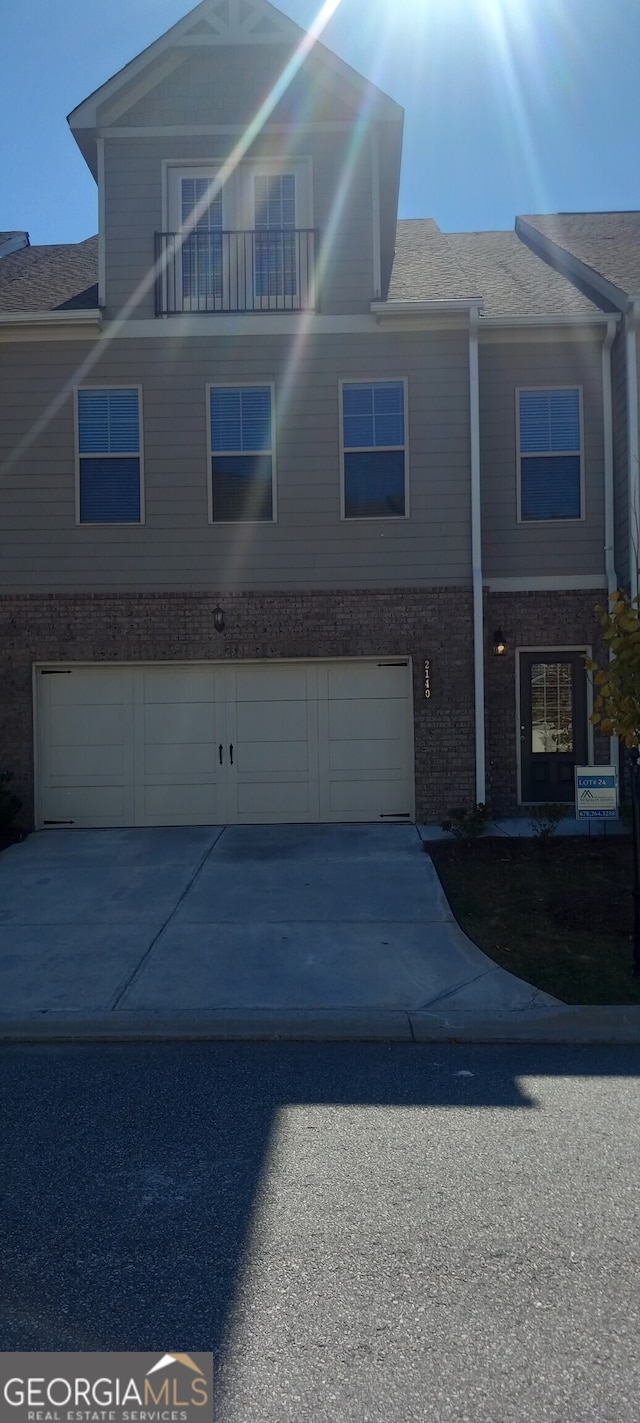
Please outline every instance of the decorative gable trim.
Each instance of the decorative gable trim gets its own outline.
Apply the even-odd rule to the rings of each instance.
[[[290,42],[292,37],[292,22],[271,7],[267,10],[262,0],[216,0],[208,9],[206,17],[177,41],[182,46],[215,44],[276,43]]]
[[[265,0],[203,0],[198,6],[73,110],[68,116],[69,125],[83,148],[82,133],[112,122],[185,60],[189,51],[201,46],[279,44],[286,43],[301,50],[301,63],[310,51],[317,55],[331,75],[362,97],[366,94],[373,100],[381,118],[402,121],[403,113],[401,106],[353,69],[319,41],[321,27],[316,24],[307,32]]]

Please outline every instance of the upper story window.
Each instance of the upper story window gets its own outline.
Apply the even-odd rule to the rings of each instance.
[[[270,521],[275,518],[275,501],[274,478],[275,465],[273,404],[274,394],[272,385],[257,386],[218,386],[209,388],[210,457],[211,465],[211,517],[213,522]]]
[[[583,518],[583,461],[581,395],[579,387],[543,389],[520,389],[517,393],[517,411],[519,462],[519,488],[518,517],[524,522]]]
[[[140,523],[142,519],[142,471],[140,402],[141,393],[138,387],[84,387],[77,390],[77,423],[78,475],[77,517],[79,523]]]
[[[341,385],[343,465],[343,513],[345,518],[404,517],[408,512],[408,468],[406,442],[406,415],[407,389],[405,380],[346,383]]]
[[[276,311],[309,309],[315,305],[315,234],[311,225],[311,189],[309,164],[301,159],[281,167],[275,160],[241,164],[218,191],[216,167],[167,167],[167,231],[158,235],[156,255],[163,267],[156,285],[157,314],[180,312]],[[190,230],[183,237],[185,224]]]

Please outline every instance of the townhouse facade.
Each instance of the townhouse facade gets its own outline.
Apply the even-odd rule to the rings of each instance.
[[[573,765],[610,760],[612,746],[592,728],[585,653],[599,650],[596,605],[620,582],[633,587],[637,417],[634,314],[578,271],[579,258],[560,257],[533,218],[511,233],[442,234],[432,220],[397,221],[403,114],[399,106],[263,0],[207,0],[76,109],[68,122],[98,187],[99,237],[67,247],[0,246],[0,598],[2,686],[0,756],[24,801],[24,822],[41,827],[340,821],[439,821],[454,804],[489,800],[496,815],[573,797]]]

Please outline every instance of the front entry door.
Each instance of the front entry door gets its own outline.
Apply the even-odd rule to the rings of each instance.
[[[572,802],[574,798],[574,766],[587,764],[588,757],[586,687],[586,676],[583,654],[539,651],[520,655],[520,677],[522,802],[527,803]]]

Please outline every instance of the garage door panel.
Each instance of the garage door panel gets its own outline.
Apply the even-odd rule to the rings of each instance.
[[[248,822],[255,816],[267,816],[271,824],[299,818],[306,820],[312,815],[308,782],[306,778],[298,781],[280,779],[274,783],[246,780],[238,786],[237,801],[238,816]]]
[[[361,779],[351,778],[331,781],[329,803],[332,816],[362,818],[378,818],[384,815],[405,815],[410,820],[411,808],[407,801],[407,797],[391,778],[388,782],[381,778],[373,779],[368,776]]]
[[[329,771],[366,771],[376,774],[382,767],[397,772],[402,771],[404,760],[402,747],[398,739],[377,739],[363,738],[359,740],[332,740],[329,750]]]
[[[306,666],[297,667],[280,665],[271,663],[261,667],[246,669],[236,669],[235,674],[236,691],[235,695],[238,702],[297,701],[307,702],[308,692],[308,670]]]
[[[218,761],[217,747],[196,742],[190,744],[186,742],[172,746],[147,744],[144,749],[144,776],[163,779],[174,784],[182,777],[201,776],[214,780],[216,776]]]
[[[71,748],[75,746],[96,747],[111,746],[123,743],[126,716],[123,708],[119,706],[104,706],[84,704],[81,709],[68,706],[52,706],[50,714],[50,727],[51,745]]]
[[[331,742],[335,739],[348,740],[358,740],[365,730],[369,737],[382,740],[396,740],[404,729],[403,709],[406,704],[406,697],[404,702],[399,704],[394,700],[380,699],[341,701],[329,701],[329,735]]]
[[[349,665],[330,665],[328,669],[328,694],[330,699],[364,699],[384,697],[391,697],[406,701],[407,691],[407,668],[404,664],[396,666],[384,666],[353,663]]]
[[[49,768],[52,783],[58,782],[71,783],[76,782],[85,783],[89,780],[94,784],[107,783],[113,779],[123,781],[127,779],[127,769],[125,765],[125,750],[123,745],[109,746],[77,746],[53,746],[50,751]]]
[[[43,800],[43,822],[54,821],[64,822],[71,821],[80,825],[103,827],[129,826],[133,824],[133,803],[130,788],[122,786],[98,786],[94,783],[81,786],[67,786],[59,789],[51,788],[46,791]]]
[[[215,674],[213,668],[187,668],[166,667],[142,670],[143,699],[146,705],[157,703],[212,703],[215,699]]]
[[[211,703],[182,703],[175,702],[146,705],[144,709],[144,740],[146,745],[152,744],[172,746],[192,742],[214,745],[215,738],[214,711]]]
[[[263,742],[277,742],[291,739],[306,739],[308,734],[308,702],[304,701],[293,702],[271,700],[266,705],[240,702],[236,709],[236,739],[239,744],[244,741]]]
[[[220,822],[219,797],[214,783],[204,784],[199,781],[194,783],[158,784],[144,786],[140,807],[138,823],[149,825],[213,824]]]
[[[305,772],[309,771],[309,743],[305,740],[278,742],[244,742],[238,747],[237,758],[237,769],[239,774]]]
[[[130,700],[130,672],[123,669],[99,668],[84,670],[74,668],[68,672],[45,672],[41,674],[41,684],[46,684],[52,705],[77,707],[88,706],[104,707],[127,704]]]

